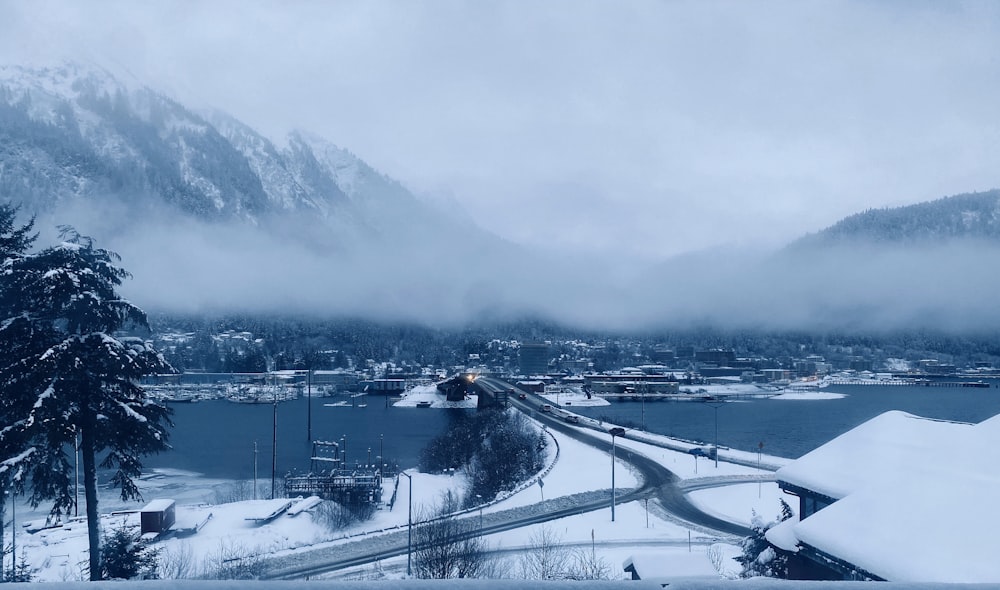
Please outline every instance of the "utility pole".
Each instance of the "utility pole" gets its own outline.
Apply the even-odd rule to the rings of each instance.
[[[611,511],[611,519],[613,523],[615,520],[615,511],[616,497],[615,474],[616,450],[616,436],[620,436],[625,433],[625,429],[620,427],[614,427],[608,431],[612,438],[612,452],[611,475],[612,494]]]
[[[272,462],[271,485],[271,499],[275,499],[276,485],[276,444],[277,422],[277,405],[276,388],[272,390],[273,392],[273,421],[272,444]]]
[[[312,370],[310,367],[307,371],[307,398],[308,402],[307,409],[307,438],[310,443],[312,441],[311,424],[311,411],[312,407],[311,396],[311,384]]]
[[[407,576],[412,578],[412,569],[411,565],[412,561],[412,476],[408,474],[405,471],[400,473],[408,478],[408,502],[409,506],[408,511],[408,537],[407,560]]]
[[[258,454],[257,441],[254,441],[253,448],[253,499],[256,500],[257,498],[258,476]]]

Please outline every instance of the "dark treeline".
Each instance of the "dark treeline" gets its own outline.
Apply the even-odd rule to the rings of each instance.
[[[888,358],[916,359],[933,358],[963,366],[982,360],[1000,367],[1000,333],[960,334],[943,331],[919,330],[873,333],[729,330],[710,327],[684,331],[650,330],[640,334],[613,333],[571,328],[536,319],[452,329],[433,328],[416,324],[385,323],[361,319],[322,319],[305,317],[246,315],[212,316],[173,316],[152,314],[149,319],[159,347],[174,366],[180,370],[255,372],[271,369],[306,369],[365,368],[366,362],[389,363],[399,368],[464,366],[470,363],[470,355],[478,355],[478,364],[490,367],[517,367],[516,343],[550,341],[552,358],[589,358],[598,372],[653,361],[657,349],[731,349],[740,357],[770,359],[775,367],[788,360],[816,353],[831,361],[861,356],[878,363]]]

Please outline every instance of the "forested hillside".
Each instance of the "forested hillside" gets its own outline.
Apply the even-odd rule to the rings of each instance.
[[[859,241],[895,243],[914,243],[962,238],[971,238],[995,241],[1000,240],[1000,189],[986,192],[963,194],[902,207],[871,209],[847,217],[830,227],[815,234],[811,234],[793,243],[791,248],[830,245],[844,242]]]

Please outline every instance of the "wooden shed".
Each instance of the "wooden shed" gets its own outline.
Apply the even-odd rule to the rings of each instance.
[[[170,499],[154,499],[142,509],[140,513],[141,529],[141,534],[152,533],[159,534],[169,529],[175,522],[176,517],[175,512],[175,501]]]

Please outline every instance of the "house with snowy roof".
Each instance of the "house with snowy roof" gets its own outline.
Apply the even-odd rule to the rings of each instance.
[[[767,530],[766,538],[774,547],[795,553],[789,564],[789,575],[797,579],[866,579],[905,582],[1000,583],[1000,505],[1000,415],[977,424],[933,420],[894,410],[880,415],[847,432],[779,470],[775,476],[782,489],[799,497],[799,515]]]

